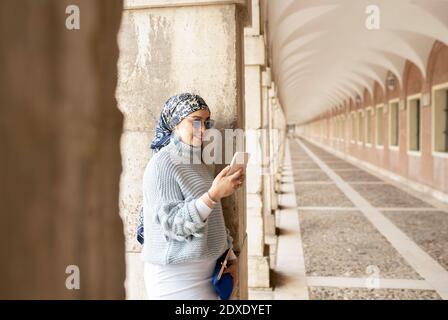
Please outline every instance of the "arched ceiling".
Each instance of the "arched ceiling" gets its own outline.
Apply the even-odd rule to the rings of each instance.
[[[376,80],[384,90],[384,83],[388,71],[394,73],[401,85],[403,72],[406,60],[413,62],[425,77],[427,60],[435,40],[448,44],[448,0],[266,0],[269,31],[269,44],[271,52],[271,65],[279,96],[289,124],[299,124],[311,119],[322,112],[337,106],[359,94],[362,98],[365,88],[372,94]],[[380,28],[376,30],[369,30],[366,26],[366,21],[370,15],[366,10],[369,5],[375,5],[379,8]]]

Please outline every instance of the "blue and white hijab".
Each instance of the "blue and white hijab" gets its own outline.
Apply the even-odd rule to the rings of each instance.
[[[165,103],[161,112],[160,117],[153,140],[151,144],[151,148],[154,152],[158,152],[162,148],[169,144],[171,136],[175,127],[188,115],[194,112],[202,109],[206,109],[210,112],[209,108],[203,99],[203,98],[198,95],[189,93],[180,93],[182,94],[175,95],[169,98]],[[137,230],[137,239],[142,245],[144,242],[143,210],[142,206],[139,216],[139,224]]]
[[[182,94],[175,95],[169,98],[165,103],[160,115],[160,119],[156,128],[155,136],[151,144],[151,148],[157,153],[160,149],[169,144],[173,129],[188,115],[196,111],[204,109],[210,110],[203,98],[198,95],[189,93],[180,93]]]

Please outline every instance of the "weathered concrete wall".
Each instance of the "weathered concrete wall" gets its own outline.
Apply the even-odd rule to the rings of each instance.
[[[0,2],[0,115],[0,200],[1,204],[0,243],[0,298],[27,299],[31,298],[84,299],[124,299],[124,282],[125,272],[123,227],[118,208],[119,180],[121,169],[119,142],[122,129],[122,116],[118,109],[114,98],[116,85],[118,50],[116,39],[120,23],[122,7],[121,1],[109,0],[106,7],[102,0],[25,0],[21,1],[8,0]],[[65,29],[66,7],[71,4],[78,5],[81,13],[80,30]],[[80,271],[80,290],[67,290],[65,283],[68,276],[65,272],[68,265],[77,265]]]
[[[183,92],[193,92],[202,96],[211,109],[212,118],[216,120],[216,128],[244,128],[244,72],[243,47],[244,7],[238,4],[222,1],[209,5],[191,5],[179,6],[182,0],[164,8],[162,3],[152,8],[150,1],[138,1],[139,9],[133,9],[131,0],[124,14],[119,36],[120,57],[119,62],[119,83],[117,94],[120,109],[125,115],[124,130],[122,138],[123,171],[121,183],[120,204],[121,214],[126,223],[126,248],[128,265],[127,286],[127,297],[131,299],[144,298],[143,264],[140,260],[141,248],[135,237],[138,214],[141,204],[141,181],[144,169],[150,158],[151,153],[149,148],[162,106],[170,96]],[[241,188],[236,195],[222,200],[226,223],[232,234],[236,251],[241,251],[240,260],[240,284],[242,291],[237,290],[236,298],[244,299],[247,294],[247,262],[245,240],[245,188]],[[217,173],[223,166],[216,166]]]

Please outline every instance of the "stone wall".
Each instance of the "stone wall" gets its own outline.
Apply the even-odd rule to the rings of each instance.
[[[210,107],[212,118],[216,120],[215,127],[220,128],[244,128],[244,86],[243,31],[246,15],[244,1],[214,1],[202,6],[200,1],[192,2],[179,1],[171,2],[138,0],[140,1],[126,1],[122,24],[118,38],[120,51],[117,97],[120,109],[125,117],[121,147],[123,159],[123,172],[121,181],[120,212],[125,222],[126,238],[126,255],[128,272],[126,282],[127,296],[130,300],[144,298],[143,264],[140,260],[141,247],[135,236],[138,215],[142,201],[141,182],[144,169],[151,156],[150,145],[162,106],[170,96],[183,92],[193,92],[202,96]],[[226,223],[234,239],[234,248],[240,252],[240,288],[234,298],[244,299],[247,294],[247,263],[245,237],[245,188],[241,188],[236,195],[223,200],[223,206]],[[224,165],[217,165],[213,170],[218,173]]]

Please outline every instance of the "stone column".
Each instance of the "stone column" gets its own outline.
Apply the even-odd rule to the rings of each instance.
[[[265,242],[269,245],[270,267],[273,268],[275,264],[276,247],[277,239],[276,230],[275,211],[273,211],[273,207],[272,200],[273,202],[272,171],[273,173],[271,150],[271,139],[273,139],[273,133],[271,129],[270,104],[269,92],[272,83],[271,78],[271,72],[270,68],[267,68],[262,74],[262,117],[263,137],[262,142],[263,148],[263,153],[265,158],[263,164],[263,207],[265,235]]]
[[[275,177],[276,175],[275,184],[275,191],[278,196],[281,192],[281,188],[282,172],[284,159],[287,134],[287,128],[286,119],[282,108],[280,103],[277,98],[275,107],[274,126],[278,131],[278,159],[277,163]]]
[[[0,1],[0,20],[4,27],[0,28],[0,216],[0,299],[123,299],[125,271],[123,225],[119,215],[118,200],[121,163],[119,144],[123,118],[116,105],[115,97],[118,51],[116,40],[122,13],[122,1],[110,0],[105,7],[103,0],[48,0],[44,2],[32,0],[14,1]],[[80,29],[67,30],[65,22],[68,17],[65,9],[70,5],[76,5],[80,15]]]
[[[275,111],[278,99],[277,98],[276,86],[274,82],[272,82],[271,87],[269,91],[269,129],[271,133],[270,144],[271,171],[270,183],[271,189],[271,208],[274,213],[278,207],[278,203],[277,194],[275,190],[275,185],[276,177],[278,162],[278,146],[279,132],[275,125],[274,121],[276,115]]]
[[[120,199],[121,213],[126,222],[126,251],[128,270],[126,285],[128,299],[145,297],[142,270],[143,265],[140,259],[141,248],[135,237],[138,215],[141,205],[141,181],[144,169],[150,158],[150,145],[162,106],[170,96],[183,92],[192,92],[201,95],[210,107],[212,118],[216,120],[216,128],[244,128],[244,113],[244,28],[248,17],[245,1],[240,0],[230,1],[220,0],[216,1],[128,0],[125,4],[125,10],[119,37],[120,54],[119,67],[119,87],[117,93],[119,105],[125,116],[124,131],[122,138],[123,170]],[[245,187],[242,187],[235,195],[222,201],[226,223],[234,239],[234,248],[239,256],[240,268],[240,282],[233,299],[247,299],[247,271],[246,210]],[[218,173],[224,165],[217,165],[213,170]]]
[[[259,0],[252,0],[252,24],[251,28],[245,28],[245,90],[246,124],[245,123],[247,141],[246,146],[246,150],[251,153],[252,160],[247,169],[247,181],[251,181],[247,186],[248,253],[249,257],[248,265],[249,275],[248,281],[249,287],[256,288],[270,288],[270,274],[268,246],[265,245],[264,228],[263,201],[262,197],[263,183],[262,165],[261,161],[262,153],[262,89],[261,82],[262,68],[265,64],[265,54],[264,37],[260,33],[260,13]]]

